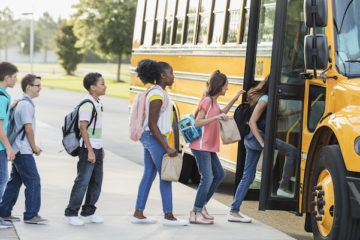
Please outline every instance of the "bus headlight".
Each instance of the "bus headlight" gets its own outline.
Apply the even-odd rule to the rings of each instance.
[[[360,137],[357,137],[354,142],[355,153],[356,152],[359,156],[360,154]]]

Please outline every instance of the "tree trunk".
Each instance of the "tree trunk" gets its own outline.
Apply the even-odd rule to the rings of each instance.
[[[118,61],[117,72],[117,82],[121,82],[120,78],[120,74],[121,60],[121,53],[118,57]]]

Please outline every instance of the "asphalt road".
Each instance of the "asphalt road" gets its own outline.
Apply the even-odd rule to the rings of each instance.
[[[101,99],[104,105],[103,122],[103,136],[105,149],[109,149],[114,153],[132,161],[142,165],[143,161],[143,150],[140,143],[135,143],[130,140],[128,136],[128,117],[129,113],[127,100],[104,96]],[[36,106],[36,115],[38,120],[52,126],[60,129],[64,119],[65,115],[69,112],[86,96],[82,93],[45,88],[43,88],[39,98],[35,99]],[[312,234],[306,233],[303,228],[304,224],[304,217],[297,217],[291,213],[280,211],[258,211],[258,201],[244,201],[241,211],[248,215],[285,233],[297,239],[306,240],[312,239]],[[227,173],[225,180],[220,186],[214,198],[226,205],[230,206],[232,201],[234,173]],[[21,97],[21,92],[18,84],[16,88],[9,91],[14,98]],[[63,149],[60,138],[59,140],[59,152]],[[189,187],[197,187],[190,184]]]

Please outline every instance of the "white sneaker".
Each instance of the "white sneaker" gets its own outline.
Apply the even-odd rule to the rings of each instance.
[[[140,219],[133,216],[132,215],[131,222],[131,223],[136,224],[154,224],[158,221],[156,219],[148,218]]]
[[[292,198],[294,197],[294,193],[291,193],[286,191],[281,188],[280,187],[277,191],[277,196],[279,197]]]
[[[13,226],[12,224],[3,220],[2,221],[0,217],[0,229],[4,229],[9,228]]]
[[[103,219],[94,214],[93,215],[85,216],[80,216],[81,219],[92,223],[96,223],[99,224],[104,222]]]
[[[172,220],[164,219],[163,221],[163,225],[166,226],[187,226],[189,225],[189,221],[185,220],[180,220],[182,219],[177,218],[177,220]]]
[[[74,226],[83,226],[84,224],[84,222],[77,216],[65,216],[64,219],[66,221],[70,224]]]
[[[244,216],[242,217],[238,217],[234,216],[229,213],[227,216],[227,220],[230,222],[237,222],[248,223],[252,222],[252,219],[248,217]]]

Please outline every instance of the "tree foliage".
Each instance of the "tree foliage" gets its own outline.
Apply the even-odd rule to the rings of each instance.
[[[56,51],[59,61],[60,65],[64,68],[67,74],[70,75],[76,70],[78,64],[82,61],[83,55],[80,50],[81,49],[75,46],[78,39],[74,34],[73,29],[73,24],[69,22],[63,21],[61,24],[60,28],[55,37]]]
[[[48,12],[44,12],[42,16],[40,17],[36,23],[36,28],[38,29],[40,37],[42,40],[41,49],[45,50],[44,51],[44,62],[47,62],[47,52],[55,47],[54,41],[54,37],[58,29],[58,25],[50,15]]]
[[[5,51],[5,60],[7,60],[7,51],[10,44],[13,39],[14,36],[16,31],[14,27],[15,23],[16,25],[16,20],[14,19],[12,11],[7,7],[2,10],[0,10],[0,49],[4,49]]]
[[[73,16],[74,20],[74,27],[75,33],[79,38],[78,45],[87,50],[91,49],[103,57],[111,58],[117,55],[118,59],[118,68],[117,79],[120,80],[120,68],[122,56],[131,53],[133,30],[136,8],[136,4],[134,0],[105,0],[101,1],[95,0],[81,0],[78,4],[74,6],[77,10],[77,13]]]
[[[31,24],[31,20],[29,21],[24,21],[24,24],[22,25],[21,26],[22,29],[19,34],[20,39],[21,51],[23,54],[30,55],[30,38]],[[33,48],[34,53],[39,52],[41,48],[42,44],[42,39],[40,35],[40,31],[34,26],[34,50]]]

